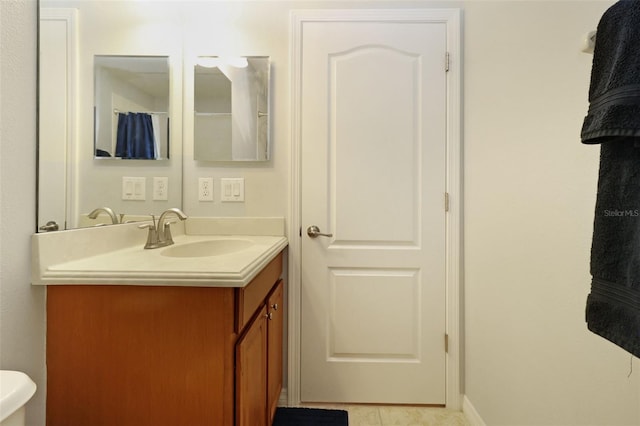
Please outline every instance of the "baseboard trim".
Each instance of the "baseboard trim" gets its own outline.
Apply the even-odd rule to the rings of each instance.
[[[287,388],[283,388],[281,391],[277,406],[284,407],[288,406],[288,397]]]
[[[487,426],[475,408],[466,395],[463,398],[462,410],[470,424],[473,426]]]

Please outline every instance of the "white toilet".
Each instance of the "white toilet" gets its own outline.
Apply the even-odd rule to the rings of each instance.
[[[36,391],[36,384],[25,374],[18,371],[0,370],[0,426],[25,426],[25,405]]]

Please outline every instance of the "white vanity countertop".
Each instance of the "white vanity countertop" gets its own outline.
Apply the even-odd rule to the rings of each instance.
[[[196,218],[185,224],[177,223],[172,225],[174,245],[156,249],[143,249],[147,231],[138,229],[136,224],[88,228],[34,235],[32,241],[32,285],[89,285],[93,284],[108,285],[188,286],[244,287],[272,260],[287,246],[288,240],[284,235],[284,220],[277,218],[265,218],[271,222],[262,227],[254,222],[262,218],[240,220],[232,219],[220,226],[224,220],[219,218],[210,221],[205,218]],[[171,257],[163,255],[163,251],[184,244],[217,239],[222,240],[239,239],[251,241],[252,246],[234,252],[209,256],[191,257]],[[246,222],[246,232],[255,234],[260,232],[273,235],[258,235],[242,234],[242,222]]]

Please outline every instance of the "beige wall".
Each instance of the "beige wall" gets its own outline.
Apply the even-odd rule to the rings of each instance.
[[[599,148],[580,145],[578,136],[586,105],[591,56],[579,52],[582,36],[594,27],[610,1],[515,1],[493,2],[472,0],[463,3],[464,50],[465,296],[466,352],[465,381],[466,395],[488,425],[640,425],[640,362],[634,361],[635,373],[628,379],[630,356],[587,331],[584,321],[584,306],[589,287],[588,263]],[[44,294],[29,285],[29,236],[35,227],[35,19],[36,3],[32,0],[0,1],[1,96],[0,215],[0,368],[26,370],[37,382],[40,390],[29,406],[29,425],[44,425]],[[239,6],[207,5],[232,14],[221,31],[226,40],[212,38],[190,48],[213,54],[224,48],[273,57],[273,160],[265,166],[240,168],[214,167],[187,162],[185,170],[185,208],[193,215],[289,215],[290,174],[288,13],[291,8],[322,7],[456,6],[454,2],[264,2],[237,12]],[[243,205],[199,204],[194,200],[194,183],[200,175],[220,177],[241,175],[246,179],[248,202]]]
[[[45,379],[45,294],[44,289],[30,287],[30,236],[35,228],[35,206],[36,64],[36,1],[2,1],[0,3],[0,368],[25,371],[37,384],[38,389],[28,406],[27,425],[44,425]]]
[[[629,379],[630,355],[587,331],[584,319],[585,299],[590,287],[589,256],[598,167],[599,147],[580,145],[579,134],[586,107],[592,56],[580,52],[582,36],[593,29],[610,2],[572,1],[467,2],[465,8],[465,81],[464,120],[465,189],[466,395],[488,425],[640,425],[640,363],[635,359],[634,374]]]

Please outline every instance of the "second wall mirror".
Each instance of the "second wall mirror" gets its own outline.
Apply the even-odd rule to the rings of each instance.
[[[170,81],[168,56],[115,56],[95,55],[94,60],[94,103],[95,157],[126,159],[160,160],[169,158],[169,129]]]
[[[269,95],[270,73],[270,57],[199,57],[194,72],[194,159],[201,161],[267,161],[270,157]]]

